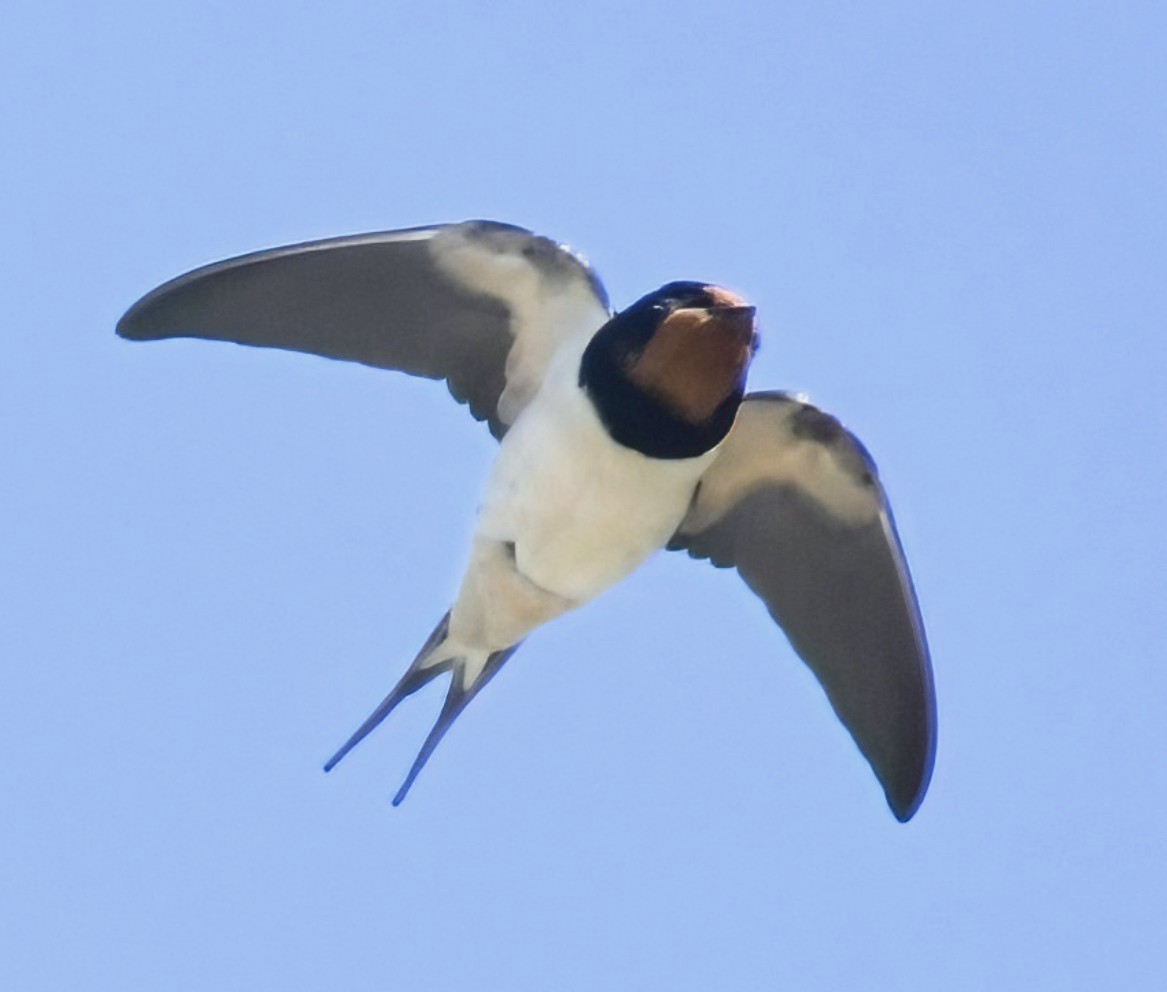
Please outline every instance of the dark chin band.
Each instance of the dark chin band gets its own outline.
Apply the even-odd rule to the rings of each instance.
[[[723,440],[732,426],[744,392],[741,383],[717,408],[708,419],[694,424],[677,416],[658,399],[630,382],[607,349],[588,345],[581,363],[579,383],[586,391],[609,435],[621,445],[653,458],[680,459],[696,457],[709,451]]]

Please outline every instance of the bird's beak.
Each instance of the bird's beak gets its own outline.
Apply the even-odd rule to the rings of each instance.
[[[715,306],[708,309],[708,313],[718,326],[732,332],[741,344],[754,346],[756,331],[756,308],[748,305],[740,306]]]

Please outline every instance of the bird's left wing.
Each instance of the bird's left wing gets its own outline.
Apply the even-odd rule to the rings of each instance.
[[[257,252],[199,268],[163,284],[134,304],[118,323],[118,334],[132,340],[196,337],[306,352],[448,381],[451,393],[500,438],[536,391],[553,352],[569,336],[596,331],[609,317],[608,297],[593,270],[569,248],[519,227],[490,221],[470,222],[335,238]]]
[[[931,777],[936,739],[935,699],[929,655],[914,591],[885,494],[873,462],[861,443],[831,416],[789,394],[772,392],[749,394],[716,459],[703,476],[688,513],[669,545],[722,567],[733,566],[759,596],[826,691],[828,699],[878,776],[892,811],[902,822],[910,818],[921,803]]]

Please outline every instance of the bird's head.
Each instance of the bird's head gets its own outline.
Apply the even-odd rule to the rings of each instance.
[[[642,298],[617,317],[640,327],[638,337],[648,332],[625,356],[625,373],[630,381],[659,400],[678,417],[690,423],[705,423],[724,401],[743,390],[748,367],[757,348],[755,309],[730,290],[695,282],[673,282]]]
[[[738,295],[723,288],[699,282],[672,282],[645,296],[611,318],[588,345],[581,368],[581,383],[587,387],[614,437],[622,441],[622,434],[674,434],[682,454],[663,457],[688,457],[709,450],[723,438],[731,425],[744,392],[746,374],[758,345],[754,309]],[[629,446],[658,456],[638,442]],[[661,446],[670,448],[670,441],[661,439]],[[681,444],[681,435],[688,435],[689,440]]]

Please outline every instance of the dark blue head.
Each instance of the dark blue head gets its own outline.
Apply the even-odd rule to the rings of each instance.
[[[680,458],[700,455],[720,442],[731,427],[744,391],[746,374],[757,345],[754,309],[729,290],[699,282],[672,282],[647,295],[613,317],[591,340],[581,363],[580,383],[586,388],[610,433],[619,442],[653,457]]]

